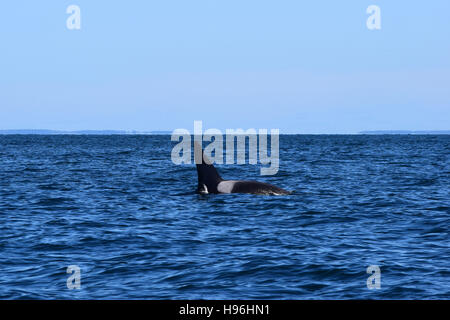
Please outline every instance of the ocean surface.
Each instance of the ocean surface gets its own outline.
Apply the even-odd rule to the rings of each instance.
[[[195,165],[174,165],[169,158],[174,144],[168,135],[0,135],[0,299],[450,299],[450,135],[296,135],[280,137],[280,170],[276,176],[260,176],[259,165],[221,165],[217,167],[224,178],[256,180],[271,183],[296,193],[286,196],[261,196],[240,194],[220,195],[198,195],[193,192],[198,184]],[[380,267],[380,289],[369,289],[367,268],[374,265]],[[80,267],[80,288],[70,290],[67,284],[72,284],[67,268],[72,265]]]

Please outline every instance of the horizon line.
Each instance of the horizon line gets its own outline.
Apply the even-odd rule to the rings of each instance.
[[[174,130],[151,130],[147,131],[133,130],[111,130],[107,129],[67,130],[39,129],[0,129],[0,135],[12,135],[16,134],[21,135],[171,135]],[[354,133],[312,133],[290,132],[280,132],[280,135],[378,135],[389,134],[393,135],[422,134],[433,134],[446,135],[450,134],[450,130],[364,130]]]

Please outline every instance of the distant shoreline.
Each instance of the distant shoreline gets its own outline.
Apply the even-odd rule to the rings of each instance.
[[[388,134],[389,135],[422,135],[426,134],[439,135],[446,135],[450,134],[450,130],[414,130],[416,131],[410,130],[375,130],[371,131],[363,131],[359,132],[359,134],[378,135]]]
[[[139,131],[129,130],[131,131],[123,130],[85,130],[69,131],[57,130],[35,129],[13,129],[9,130],[0,130],[0,135],[22,134],[23,135],[169,135],[173,133],[170,131]]]
[[[58,130],[36,129],[10,129],[8,130],[0,130],[0,135],[171,135],[173,131],[157,131],[115,130],[82,130],[70,131]],[[281,133],[281,135],[450,135],[450,130],[375,130],[371,131],[361,131],[357,133],[304,133]]]

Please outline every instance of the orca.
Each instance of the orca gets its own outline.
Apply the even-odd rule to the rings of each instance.
[[[202,151],[202,163],[196,165],[198,177],[198,186],[196,192],[200,194],[219,194],[242,193],[250,194],[273,195],[288,195],[292,193],[283,189],[270,184],[255,181],[235,180],[223,180],[216,169]]]

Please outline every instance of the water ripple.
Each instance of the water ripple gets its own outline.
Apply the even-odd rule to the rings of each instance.
[[[197,178],[194,165],[173,166],[169,158],[173,144],[167,136],[0,136],[0,271],[0,299],[13,299],[259,299],[450,299],[449,272],[450,136],[281,136],[280,141],[280,173],[272,177],[259,176],[259,166],[239,165],[218,167],[225,177],[262,180],[295,191],[294,195],[277,197],[242,195],[201,196],[194,193]],[[81,270],[81,290],[68,290],[66,285],[68,265],[78,265]],[[381,290],[369,290],[366,285],[368,265],[378,265],[381,269]]]

